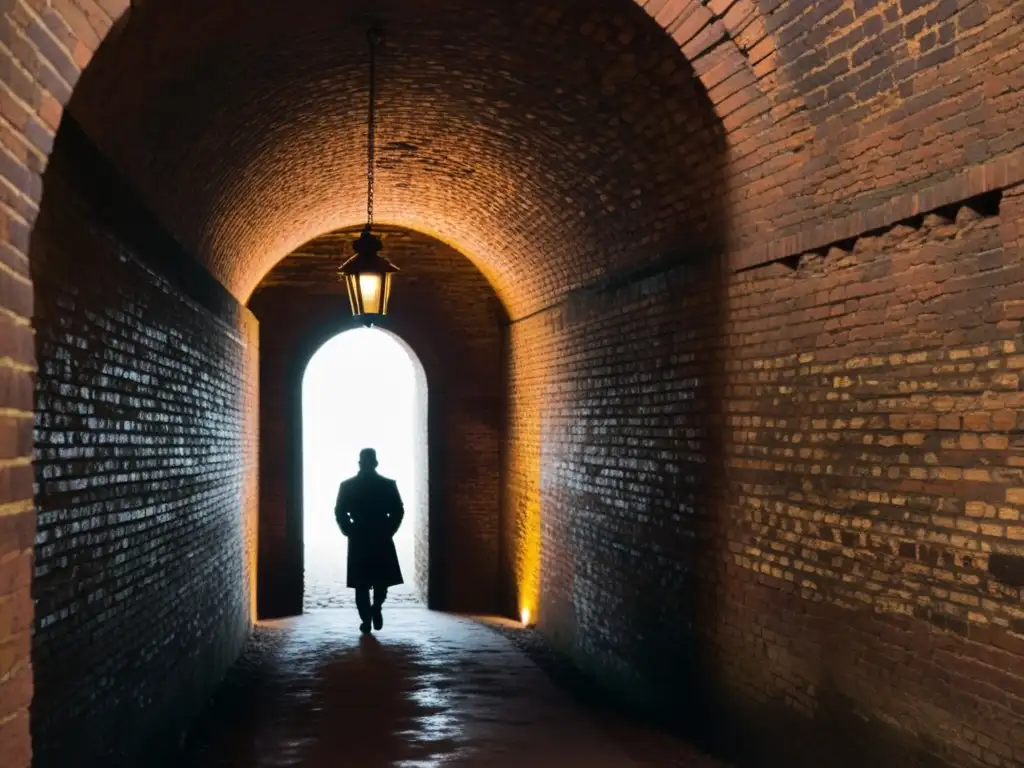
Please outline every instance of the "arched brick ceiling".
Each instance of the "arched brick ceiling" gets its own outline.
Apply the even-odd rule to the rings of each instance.
[[[709,100],[675,41],[634,0],[567,0],[488,2],[481,0],[382,0],[370,5],[389,37],[379,65],[378,221],[421,230],[456,246],[477,263],[515,316],[532,311],[607,270],[642,261],[668,249],[722,239],[725,199],[723,132]],[[327,231],[359,224],[365,215],[366,3],[353,0],[241,0],[147,0],[99,49],[73,95],[70,110],[163,221],[243,301],[275,263],[299,245]]]

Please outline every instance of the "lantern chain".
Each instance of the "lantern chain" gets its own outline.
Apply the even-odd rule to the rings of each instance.
[[[368,34],[370,53],[370,84],[369,95],[367,173],[367,221],[366,230],[370,231],[373,223],[374,205],[375,136],[376,88],[376,53],[377,45],[383,41],[382,31],[375,27],[370,29]]]

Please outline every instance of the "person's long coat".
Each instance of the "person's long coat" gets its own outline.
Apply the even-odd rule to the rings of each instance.
[[[404,517],[404,507],[395,481],[373,472],[362,472],[340,484],[335,510],[336,519],[341,530],[349,539],[347,573],[347,586],[353,588],[386,587],[402,584],[403,580],[393,539]]]

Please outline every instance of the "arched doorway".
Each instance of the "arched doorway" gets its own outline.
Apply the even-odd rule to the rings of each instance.
[[[421,495],[416,571],[419,593],[432,609],[466,612],[493,610],[499,596],[501,439],[506,401],[502,365],[507,317],[488,280],[460,252],[426,235],[398,227],[382,227],[389,256],[403,272],[394,289],[393,308],[377,326],[410,351],[429,384],[429,435],[429,497]],[[248,304],[259,323],[260,410],[260,522],[257,590],[259,618],[272,619],[303,613],[304,537],[302,386],[308,363],[332,338],[361,328],[348,309],[344,285],[334,277],[337,254],[349,252],[361,229],[355,228],[328,232],[303,246],[270,271]],[[338,480],[355,472],[358,446],[337,460],[339,466],[329,480],[322,505],[333,509]],[[425,543],[429,524],[429,557]]]
[[[332,512],[339,482],[355,473],[358,450],[370,446],[377,450],[380,473],[397,481],[405,506],[405,519],[394,539],[405,583],[388,591],[390,604],[425,602],[427,593],[428,529],[427,383],[423,366],[410,348],[391,332],[375,328],[359,328],[340,333],[323,344],[309,360],[302,379],[302,488],[304,576],[303,610],[354,606],[354,594],[346,586],[347,539],[339,532]]]

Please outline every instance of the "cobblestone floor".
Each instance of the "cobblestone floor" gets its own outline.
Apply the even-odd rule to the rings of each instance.
[[[610,723],[607,715],[595,715],[554,683],[509,637],[513,624],[440,614],[417,606],[391,607],[381,632],[360,637],[356,619],[349,611],[319,610],[294,619],[260,623],[243,658],[231,672],[176,765],[185,768],[255,768],[293,766],[312,768],[432,768],[436,766],[535,766],[539,768],[629,768],[633,766],[675,766],[679,768],[722,768],[666,734],[625,722]]]

